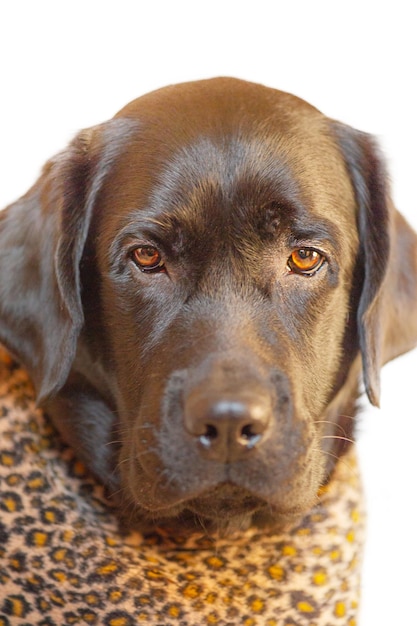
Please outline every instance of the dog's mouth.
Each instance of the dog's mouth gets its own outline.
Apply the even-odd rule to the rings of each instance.
[[[191,488],[185,489],[172,481],[156,480],[145,473],[140,463],[136,461],[132,466],[131,480],[130,484],[131,490],[138,500],[138,506],[149,511],[154,518],[176,516],[183,510],[191,511],[197,515],[209,519],[219,519],[236,515],[250,514],[267,504],[265,499],[255,495],[248,489],[223,476],[218,482],[214,481],[203,486],[197,482]]]
[[[206,532],[217,532],[227,535],[245,530],[254,523],[257,527],[283,528],[298,522],[315,499],[316,493],[307,501],[300,502],[289,493],[280,498],[268,497],[255,493],[246,487],[227,479],[194,491],[179,490],[172,484],[151,480],[140,470],[140,481],[136,481],[139,473],[135,474],[134,486],[130,485],[130,501],[134,508],[126,511],[131,523],[135,517],[135,524],[140,529],[147,531],[154,526],[181,529],[202,529]],[[140,482],[141,488],[137,487]]]
[[[208,519],[217,520],[228,517],[253,513],[266,505],[265,501],[257,497],[246,490],[232,483],[222,483],[186,503],[186,507],[198,515]]]
[[[191,512],[198,519],[203,520],[206,527],[226,532],[244,529],[253,524],[262,527],[284,528],[299,521],[307,510],[302,507],[283,506],[278,506],[261,498],[238,486],[231,483],[224,483],[205,493],[185,503],[185,510]]]

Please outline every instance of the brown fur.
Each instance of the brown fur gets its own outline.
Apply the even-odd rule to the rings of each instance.
[[[165,88],[133,101],[109,122],[80,133],[63,153],[48,163],[35,187],[0,215],[0,339],[20,359],[33,378],[40,400],[69,444],[119,500],[120,510],[129,523],[159,523],[176,518],[183,524],[197,521],[207,527],[246,526],[249,522],[282,524],[305,512],[315,502],[317,491],[330,477],[335,460],[346,451],[354,433],[354,417],[361,369],[370,402],[379,404],[379,367],[417,344],[417,238],[391,202],[383,161],[373,138],[334,121],[293,95],[232,79],[215,79]],[[289,264],[293,251],[316,250],[324,261],[310,276],[297,273]],[[159,251],[164,264],[149,273],[134,263],[134,249],[148,245]]]

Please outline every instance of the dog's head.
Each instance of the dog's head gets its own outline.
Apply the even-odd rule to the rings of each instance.
[[[294,96],[234,79],[218,79],[165,88],[134,101],[109,122],[79,134],[68,148],[46,166],[40,180],[26,196],[1,214],[0,283],[0,339],[19,357],[33,377],[41,402],[58,396],[71,378],[81,396],[90,387],[103,397],[117,420],[120,447],[116,473],[120,473],[125,499],[154,518],[178,516],[185,510],[198,516],[223,520],[248,514],[284,520],[309,508],[351,435],[358,376],[362,368],[369,401],[378,404],[380,365],[417,343],[417,238],[391,204],[383,163],[372,138],[333,121]],[[85,432],[87,437],[92,415],[86,417]],[[67,430],[72,416],[65,416]]]

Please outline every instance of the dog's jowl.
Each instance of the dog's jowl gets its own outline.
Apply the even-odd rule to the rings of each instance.
[[[417,344],[417,237],[392,205],[383,160],[372,137],[336,122],[293,95],[234,79],[216,79],[168,87],[133,101],[108,122],[79,133],[66,150],[47,163],[37,183],[25,196],[0,214],[0,339],[30,372],[41,403],[65,439],[106,487],[129,523],[143,526],[178,522],[216,529],[242,528],[251,523],[283,525],[305,513],[316,501],[318,489],[329,480],[336,460],[346,452],[354,436],[354,413],[362,378],[370,403],[379,404],[379,367]]]

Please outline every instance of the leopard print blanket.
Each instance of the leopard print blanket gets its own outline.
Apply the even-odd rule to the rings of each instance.
[[[253,529],[233,539],[170,536],[160,530],[146,536],[133,533],[127,536],[120,534],[113,512],[104,498],[101,488],[59,439],[42,412],[35,407],[32,387],[24,371],[3,354],[0,361],[0,625],[39,626],[85,625],[130,626],[140,624],[196,626],[214,625],[265,626],[355,626],[357,617],[363,526],[361,490],[354,449],[339,462],[332,482],[319,494],[318,503],[299,525],[284,533],[272,534]]]

